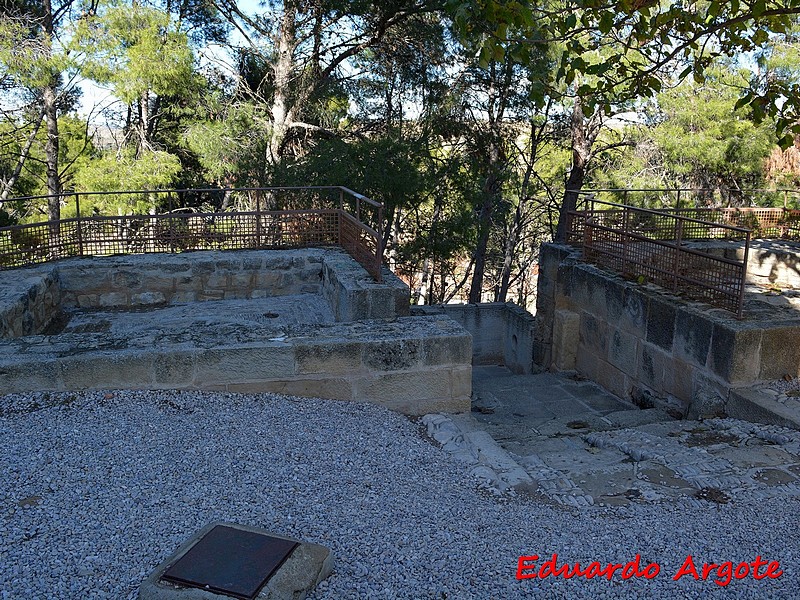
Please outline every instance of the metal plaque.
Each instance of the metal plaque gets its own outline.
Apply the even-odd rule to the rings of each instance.
[[[207,533],[178,560],[165,571],[160,579],[181,585],[198,588],[244,600],[254,600],[261,589],[288,557],[299,543],[226,526],[218,525]]]

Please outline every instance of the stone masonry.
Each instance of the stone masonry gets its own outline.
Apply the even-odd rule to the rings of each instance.
[[[755,300],[745,306],[745,320],[738,320],[728,312],[673,296],[652,285],[640,285],[579,261],[580,251],[566,246],[546,244],[541,249],[534,356],[537,365],[559,371],[576,370],[622,398],[631,398],[643,405],[659,405],[691,417],[728,413],[732,390],[750,385],[759,380],[774,380],[786,375],[797,377],[800,373],[800,322],[795,311],[786,311]]]
[[[71,260],[30,270],[1,273],[3,280],[16,283],[15,292],[2,295],[1,314],[16,315],[18,306],[43,318],[21,331],[6,326],[0,345],[0,394],[44,390],[115,389],[199,389],[248,393],[265,392],[374,402],[408,414],[466,411],[470,408],[472,339],[467,331],[447,316],[409,317],[408,288],[387,270],[379,285],[353,260],[335,249],[292,251],[201,252],[181,255],[153,255]],[[80,312],[80,325],[57,335],[36,335],[45,324],[46,309],[55,312],[48,294],[62,302],[55,307]],[[224,304],[202,300],[226,300]]]

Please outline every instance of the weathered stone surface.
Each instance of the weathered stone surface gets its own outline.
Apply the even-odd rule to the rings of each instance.
[[[740,327],[733,324],[714,323],[711,347],[708,365],[713,373],[724,380],[733,383],[752,381],[759,378],[761,366],[763,362],[761,351],[763,330],[755,328]]]
[[[364,344],[357,342],[336,342],[332,341],[328,343],[301,343],[295,347],[296,368],[298,374],[302,375],[319,373],[334,374],[351,374],[360,370],[362,366],[362,353]]]
[[[609,338],[609,327],[606,321],[602,320],[587,312],[583,312],[580,316],[580,334],[579,336],[580,344],[584,347],[591,353],[601,358],[605,358],[608,354]]]
[[[778,379],[786,375],[794,378],[800,376],[800,324],[794,326],[766,329],[763,333],[761,340],[760,370],[759,375],[761,379]]]
[[[707,362],[713,329],[713,323],[703,315],[681,310],[676,315],[675,333],[673,347],[676,356],[700,366],[705,366]]]
[[[556,310],[553,325],[553,335],[555,351],[553,358],[553,363],[556,369],[561,370],[572,370],[576,368],[576,360],[579,342],[581,320],[580,315],[572,311],[566,310]]]
[[[636,374],[636,369],[638,353],[638,340],[641,339],[633,335],[617,329],[612,329],[608,351],[608,362],[618,369],[632,376]]]
[[[646,340],[668,351],[672,350],[676,316],[676,306],[668,301],[655,298],[650,298],[648,312],[647,323]]]
[[[747,420],[753,422],[762,423],[800,429],[800,411],[781,404],[763,390],[750,388],[731,389],[726,406],[726,414],[733,418]]]
[[[697,371],[693,375],[692,398],[687,410],[687,418],[694,419],[699,419],[725,416],[726,412],[725,408],[728,397],[728,387],[719,381],[705,375],[701,372]]]
[[[281,344],[240,348],[222,348],[200,351],[195,357],[195,385],[202,386],[207,383],[236,383],[290,377],[295,375],[295,361],[291,347]]]

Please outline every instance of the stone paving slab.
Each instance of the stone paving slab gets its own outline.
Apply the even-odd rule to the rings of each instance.
[[[498,367],[474,367],[472,416],[461,415],[456,426],[445,417],[426,417],[430,434],[449,449],[455,436],[461,457],[479,464],[484,484],[498,493],[537,493],[568,507],[585,508],[595,505],[618,505],[647,502],[664,502],[687,497],[697,506],[709,502],[756,502],[764,498],[800,496],[800,432],[776,425],[760,424],[731,419],[676,420],[661,410],[637,408],[590,383],[555,374],[512,376]],[[489,433],[497,444],[491,455],[480,456],[469,448],[470,437],[463,432],[481,430]],[[505,473],[513,473],[522,484],[514,485]],[[519,468],[527,474],[531,483],[519,476]]]

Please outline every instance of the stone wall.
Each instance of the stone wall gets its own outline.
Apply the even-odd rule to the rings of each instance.
[[[379,284],[357,263],[341,251],[321,249],[278,251],[205,252],[68,259],[53,265],[3,272],[0,290],[0,339],[39,334],[63,308],[132,308],[225,299],[249,299],[299,294],[321,294],[329,303],[337,320],[345,322],[365,319],[390,318],[409,315],[409,288],[386,268]]]
[[[472,335],[473,365],[504,365],[516,374],[528,374],[532,372],[535,322],[535,317],[519,306],[511,303],[483,303],[479,304],[453,304],[430,306],[412,306],[412,314],[445,314],[463,326]]]
[[[6,272],[0,290],[0,338],[13,338],[35,334],[45,329],[61,312],[61,291],[58,271],[51,266],[46,268],[23,269]]]
[[[87,259],[71,259],[58,263],[64,305],[85,308],[112,307],[129,307],[228,299],[247,298],[321,292],[324,250],[305,250],[224,252],[199,252],[176,254],[136,255]]]
[[[471,335],[452,320],[441,316],[399,318],[394,320],[309,326],[272,340],[256,327],[237,332],[237,340],[232,342],[229,329],[166,333],[169,339],[131,340],[106,334],[66,334],[58,337],[36,336],[6,342],[6,355],[0,369],[0,389],[4,393],[50,390],[57,391],[91,389],[199,389],[247,393],[274,392],[293,395],[374,402],[406,414],[420,415],[432,412],[469,412],[471,392]]]
[[[687,301],[666,293],[652,285],[639,285],[579,261],[579,250],[547,243],[541,250],[537,308],[535,360],[542,367],[557,370],[575,370],[620,396],[648,405],[657,404],[690,416],[723,413],[732,389],[760,380],[800,375],[800,320],[789,313],[766,308],[756,316],[740,321],[726,311]]]

